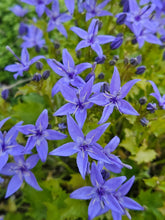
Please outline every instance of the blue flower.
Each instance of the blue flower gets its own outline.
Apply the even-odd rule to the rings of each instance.
[[[60,13],[59,4],[58,0],[54,0],[52,6],[52,10],[50,10],[47,8],[46,7],[46,12],[47,16],[51,19],[49,21],[47,30],[48,32],[53,30],[53,29],[57,28],[58,31],[66,37],[67,37],[67,33],[63,25],[62,24],[63,22],[67,22],[67,21],[71,20],[72,16],[67,14],[68,13]]]
[[[2,133],[0,130],[0,170],[2,169],[7,162],[8,160],[9,155],[13,155],[14,156],[23,154],[24,147],[23,146],[18,144],[16,140],[18,133],[17,129],[16,131],[16,126],[21,125],[22,123],[21,121],[14,126],[7,132]],[[9,118],[6,118],[0,122],[0,129],[3,125]]]
[[[96,17],[107,16],[112,16],[112,13],[111,13],[107,11],[102,9],[111,1],[109,0],[105,0],[101,3],[97,5],[96,2],[98,1],[94,0],[86,0],[83,6],[86,10],[87,11],[86,14],[86,21],[90,20],[92,18],[98,16]]]
[[[45,162],[47,158],[48,150],[48,144],[46,140],[60,140],[66,138],[66,135],[63,134],[57,131],[51,129],[47,129],[48,125],[48,111],[45,109],[40,115],[37,120],[35,125],[31,125],[17,126],[17,130],[24,134],[29,136],[27,143],[25,147],[24,153],[31,151],[36,145],[37,152],[42,162]]]
[[[43,37],[43,33],[42,30],[41,30],[35,26],[34,25],[30,25],[28,28],[28,30],[27,35],[22,37],[22,38],[24,41],[21,45],[22,48],[30,48],[35,47],[42,48],[45,43],[45,40],[41,37]]]
[[[77,75],[79,74],[85,70],[85,69],[93,67],[92,66],[92,64],[88,63],[83,63],[76,65],[75,64],[73,59],[67,50],[68,49],[63,49],[62,60],[63,58],[63,64],[62,64],[54,59],[47,59],[47,62],[49,66],[53,69],[53,71],[62,77],[54,86],[52,90],[52,96],[54,96],[57,92],[61,91],[61,88],[63,88],[63,85],[70,85],[70,84],[76,87],[82,87],[85,83],[83,79],[79,76]]]
[[[23,72],[26,71],[28,71],[31,65],[37,61],[37,60],[41,59],[45,59],[45,57],[43,56],[37,56],[30,60],[29,55],[29,54],[26,48],[23,48],[21,54],[21,59],[13,52],[9,46],[7,46],[6,49],[7,49],[15,56],[19,63],[14,64],[6,66],[5,69],[6,70],[10,72],[18,72],[14,74],[14,78],[17,79],[18,76],[23,76]]]
[[[128,82],[123,86],[121,88],[120,76],[116,66],[115,68],[114,66],[114,72],[111,81],[110,86],[107,88],[108,90],[104,92],[97,94],[90,98],[89,100],[94,103],[101,106],[105,106],[103,112],[102,116],[99,122],[99,123],[103,123],[108,120],[109,117],[112,113],[115,106],[121,113],[132,115],[139,115],[137,111],[125,100],[123,99],[128,93],[134,84],[139,81],[139,79],[135,79]],[[95,93],[97,90],[97,86],[95,89]],[[101,83],[102,84],[98,84],[98,86],[103,84]]]
[[[153,88],[155,93],[151,93],[150,95],[156,98],[159,103],[159,106],[163,108],[161,109],[165,109],[165,94],[162,96],[161,96],[159,91],[156,85],[153,81],[149,80],[149,81],[151,84]]]
[[[125,176],[117,177],[110,179],[106,181],[103,178],[99,168],[93,161],[91,169],[91,174],[90,179],[91,177],[91,182],[93,186],[86,186],[76,190],[75,191],[71,193],[70,197],[76,199],[81,199],[86,200],[91,199],[88,209],[88,220],[92,220],[93,218],[106,212],[110,209],[113,211],[115,211],[121,215],[125,213],[124,212],[118,201],[113,194],[118,188],[126,179],[126,177]]]
[[[50,4],[52,1],[53,0],[21,0],[22,2],[35,6],[36,10],[37,13],[40,18],[43,14],[46,8],[46,5]]]
[[[5,197],[6,198],[7,198],[17,191],[21,186],[24,180],[31,186],[37,190],[42,190],[40,186],[38,184],[36,179],[34,175],[30,170],[35,167],[38,162],[39,158],[37,154],[31,156],[25,161],[23,156],[16,156],[14,157],[15,163],[9,163],[4,166],[0,172],[0,173],[4,175],[13,176],[8,185],[7,190]]]
[[[103,56],[103,52],[101,47],[100,44],[105,44],[111,42],[115,39],[115,37],[110,35],[101,35],[97,36],[98,30],[98,21],[97,19],[93,19],[88,29],[88,32],[80,28],[76,27],[72,27],[71,30],[76,33],[79,37],[83,39],[83,40],[79,42],[76,48],[76,51],[81,49],[82,48],[88,47],[90,46],[98,55],[101,59]]]
[[[76,91],[76,90],[67,86],[63,85],[61,92],[63,96],[69,103],[66,104],[59,109],[55,112],[54,116],[59,116],[63,115],[72,114],[74,113],[79,126],[82,128],[87,116],[87,109],[91,108],[93,104],[89,102],[89,97],[91,94],[93,83],[94,78],[92,77],[81,89]]]
[[[20,5],[16,5],[13,7],[9,9],[17,16],[22,17],[26,16],[24,15],[27,14],[28,10],[27,9],[23,9]]]
[[[103,162],[107,162],[109,161],[107,157],[102,153],[100,149],[102,149],[100,145],[96,143],[107,128],[109,125],[109,123],[102,125],[95,129],[91,131],[85,136],[84,135],[82,131],[70,115],[69,116],[68,114],[67,119],[68,130],[71,137],[74,142],[70,142],[63,145],[54,150],[49,153],[50,155],[65,156],[69,156],[74,154],[77,153],[77,164],[80,174],[84,179],[88,169],[88,155],[92,158],[98,160],[105,161]]]

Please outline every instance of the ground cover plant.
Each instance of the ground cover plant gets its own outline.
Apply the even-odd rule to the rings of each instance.
[[[164,70],[165,54],[165,1],[133,0],[118,1],[112,0],[21,0],[15,1],[0,2],[1,36],[0,43],[1,47],[0,88],[1,95],[0,100],[0,219],[7,220],[47,220],[51,219],[70,220],[84,220],[88,219],[109,220],[133,219],[137,220],[163,220],[165,216],[165,127],[165,74]]]

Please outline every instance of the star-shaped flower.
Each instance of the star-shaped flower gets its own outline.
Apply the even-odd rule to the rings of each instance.
[[[49,21],[47,30],[48,32],[53,30],[53,29],[57,28],[58,31],[66,37],[67,37],[67,33],[62,23],[71,20],[72,16],[67,14],[68,13],[60,13],[59,4],[58,0],[54,0],[52,6],[52,10],[50,10],[47,8],[46,7],[46,12],[47,16],[51,19]]]
[[[69,156],[74,154],[77,153],[77,164],[80,174],[84,179],[87,172],[88,166],[88,155],[92,158],[96,160],[100,160],[105,162],[109,161],[104,154],[100,151],[101,146],[97,144],[96,143],[107,128],[109,125],[109,123],[102,125],[95,129],[91,131],[85,136],[84,135],[82,131],[70,115],[69,116],[68,114],[67,119],[68,130],[71,137],[74,142],[70,142],[63,145],[54,150],[49,153],[50,155],[63,156]]]
[[[40,186],[38,184],[36,179],[34,175],[30,170],[35,167],[38,162],[39,158],[37,154],[31,156],[25,161],[23,156],[16,156],[14,157],[15,163],[9,163],[4,166],[0,172],[0,173],[4,175],[13,176],[8,185],[7,191],[5,197],[6,198],[7,198],[17,191],[21,186],[24,180],[31,186],[37,190],[41,191],[42,190]]]
[[[81,49],[82,48],[88,47],[90,46],[98,55],[101,59],[103,56],[103,52],[101,47],[100,44],[105,44],[111,42],[115,39],[115,37],[110,35],[97,35],[98,31],[98,19],[93,19],[88,29],[88,32],[80,28],[76,27],[72,27],[71,30],[75,33],[81,38],[83,39],[83,40],[79,42],[76,48],[76,51]]]
[[[99,169],[93,161],[91,169],[91,174],[90,179],[91,177],[91,182],[93,186],[86,186],[78,189],[71,193],[70,197],[76,199],[80,199],[87,200],[91,199],[88,209],[88,220],[92,220],[93,218],[106,212],[110,209],[113,211],[115,211],[121,215],[125,213],[117,200],[113,194],[117,189],[126,179],[126,177],[124,176],[112,178],[106,181],[103,178]]]
[[[163,108],[161,109],[165,109],[165,94],[162,96],[161,96],[159,91],[156,85],[153,81],[149,80],[149,81],[151,84],[153,88],[155,93],[151,93],[150,95],[156,98],[159,103],[159,106]]]
[[[105,92],[100,93],[95,95],[89,99],[92,102],[96,104],[101,106],[105,106],[103,112],[102,116],[99,122],[99,123],[103,123],[108,120],[109,117],[112,113],[115,106],[121,113],[132,115],[139,115],[137,111],[125,100],[123,99],[128,93],[134,84],[139,81],[139,79],[135,79],[128,82],[123,86],[121,88],[120,76],[117,67],[114,67],[114,72],[111,81],[110,85]]]
[[[102,9],[111,1],[109,0],[105,0],[101,3],[97,5],[96,2],[97,4],[97,0],[86,0],[83,6],[86,10],[87,11],[86,16],[86,21],[90,20],[92,18],[98,16],[96,17],[109,16],[113,16],[111,15],[113,14],[108,11]]]
[[[48,125],[48,111],[45,109],[40,115],[37,120],[35,125],[31,125],[17,126],[17,130],[26,135],[29,135],[26,146],[25,147],[24,153],[30,151],[36,146],[37,151],[40,158],[42,162],[45,162],[47,158],[48,150],[48,144],[46,140],[60,140],[66,138],[66,135],[63,134],[57,131],[51,129],[47,129]]]
[[[67,50],[68,49],[63,49],[62,57],[63,61],[63,64],[62,64],[54,59],[47,59],[47,62],[49,66],[53,69],[53,71],[62,77],[54,86],[52,90],[52,96],[54,96],[57,92],[61,91],[61,88],[63,88],[63,84],[68,85],[70,84],[76,87],[82,87],[85,83],[83,79],[79,76],[77,75],[79,74],[85,70],[85,69],[93,67],[92,66],[92,64],[88,63],[82,63],[77,65],[76,66],[72,57]]]
[[[61,92],[63,96],[69,103],[66,104],[59,109],[55,112],[54,116],[59,116],[63,115],[72,114],[74,113],[79,126],[82,128],[86,119],[87,115],[87,109],[91,108],[93,104],[89,102],[89,97],[91,94],[93,83],[94,78],[92,77],[81,89],[76,91],[76,90],[70,87],[63,85]]]
[[[38,47],[39,49],[42,48],[45,43],[45,40],[43,38],[43,34],[42,30],[33,25],[31,25],[28,27],[28,31],[27,35],[22,37],[22,38],[24,41],[21,45],[22,48],[27,48]]]
[[[14,74],[14,77],[16,80],[18,76],[23,76],[23,72],[26,71],[28,71],[31,65],[40,59],[45,59],[45,57],[43,56],[37,56],[33,58],[30,61],[29,54],[26,48],[23,48],[21,54],[21,59],[13,52],[9,46],[7,46],[6,49],[7,49],[15,56],[19,63],[14,64],[6,66],[5,69],[6,70],[10,72],[18,72]]]
[[[50,4],[52,1],[53,0],[21,0],[22,2],[35,6],[36,10],[37,13],[40,18],[43,14],[46,8],[46,5]]]

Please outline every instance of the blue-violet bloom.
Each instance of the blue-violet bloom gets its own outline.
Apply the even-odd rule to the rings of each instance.
[[[9,9],[17,16],[22,17],[26,16],[24,15],[27,14],[28,10],[29,9],[23,9],[20,5],[16,5],[13,7]]]

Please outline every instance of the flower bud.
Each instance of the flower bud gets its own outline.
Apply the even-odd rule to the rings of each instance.
[[[114,55],[113,58],[113,60],[118,61],[119,60],[119,56],[118,55]]]
[[[105,62],[106,58],[106,56],[104,55],[100,58],[101,57],[96,57],[95,60],[96,63],[99,64],[103,64]]]
[[[128,57],[124,58],[124,63],[126,66],[129,62],[129,59],[127,58]]]
[[[155,111],[156,109],[157,111],[156,103],[148,103],[147,108],[146,106],[147,111],[151,112],[149,113],[154,113]]]
[[[118,48],[122,45],[123,41],[123,34],[118,34],[113,42],[111,42],[110,47],[113,51],[114,50]]]
[[[127,16],[126,14],[122,14],[117,18],[116,23],[120,25],[123,24],[124,24],[125,20]]]
[[[28,32],[28,28],[26,24],[22,22],[21,21],[19,28],[18,33],[19,31],[19,35],[21,35],[21,36],[26,34]]]
[[[91,72],[86,76],[85,81],[86,82],[87,82],[91,79],[90,78],[94,76],[95,79],[95,73],[93,72]]]
[[[137,66],[138,64],[137,58],[131,58],[130,60],[130,64],[134,66]]]
[[[38,70],[42,70],[43,66],[43,63],[39,61],[36,62],[36,67]]]
[[[105,92],[103,93],[108,92],[109,92],[109,84],[105,82],[101,88],[101,92]]]
[[[138,75],[140,75],[144,73],[146,69],[146,67],[145,66],[141,66],[136,68],[136,72],[134,72]]]
[[[66,123],[59,123],[58,126],[59,130],[63,131],[64,130],[67,128]]]
[[[139,99],[139,103],[142,105],[146,104],[147,100],[147,98],[146,97],[142,97]]]
[[[40,81],[42,77],[41,74],[37,73],[35,74],[34,75],[32,80],[38,82]]]
[[[50,71],[49,70],[45,70],[42,75],[42,78],[45,80],[47,80],[50,75]]]
[[[109,180],[110,174],[107,170],[103,169],[102,168],[101,174],[104,180],[106,181],[108,178]]]
[[[116,61],[114,60],[110,60],[109,63],[109,65],[114,66],[116,63]]]
[[[54,41],[54,45],[55,49],[59,49],[60,47],[60,43],[58,41]]]
[[[102,71],[98,76],[99,79],[104,79],[104,73]]]
[[[4,89],[1,93],[2,98],[5,100],[8,98],[9,94],[9,90],[8,89]]]
[[[99,20],[98,23],[98,30],[102,30],[101,29],[103,25],[102,21]]]
[[[79,51],[76,51],[76,55],[79,60],[81,58],[81,54],[82,54],[81,50],[77,50]]]
[[[149,122],[145,117],[144,117],[140,119],[140,122],[142,126],[147,126]]]
[[[35,47],[36,52],[39,53],[40,52],[40,48],[37,44]]]

